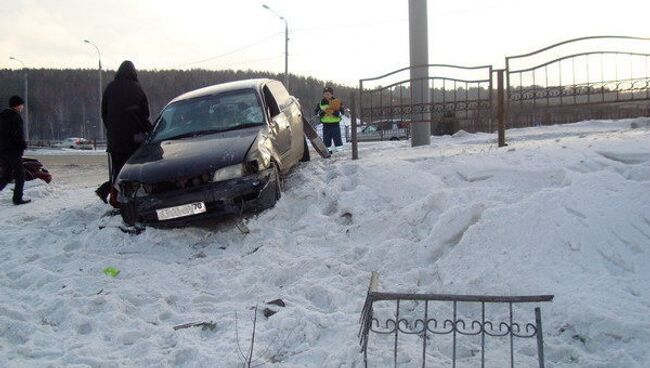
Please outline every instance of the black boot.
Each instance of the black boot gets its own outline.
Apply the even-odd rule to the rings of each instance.
[[[15,199],[13,200],[13,204],[15,205],[19,205],[26,204],[31,202],[31,199],[28,199],[22,198],[17,200]]]
[[[95,193],[104,203],[108,203],[107,199],[110,192],[110,182],[104,182],[100,187],[96,189]]]

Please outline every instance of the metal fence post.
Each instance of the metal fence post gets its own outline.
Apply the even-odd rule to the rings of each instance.
[[[545,368],[544,358],[543,337],[542,325],[541,314],[541,310],[538,306],[535,310],[535,314],[537,333],[537,346],[538,352],[539,368]]]
[[[498,146],[502,147],[506,146],[505,139],[505,100],[504,77],[504,71],[505,70],[501,69],[497,71],[497,110],[498,132]]]
[[[356,98],[356,94],[354,91],[350,93],[350,102],[351,112],[350,116],[351,122],[351,130],[350,134],[352,143],[352,159],[357,161],[358,157],[358,152],[357,129],[357,109]]]

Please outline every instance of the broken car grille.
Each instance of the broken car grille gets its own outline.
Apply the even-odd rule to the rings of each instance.
[[[149,189],[148,194],[161,194],[183,189],[190,189],[203,186],[207,184],[211,183],[211,175],[207,174],[200,175],[157,183],[150,185],[145,185],[145,190]]]

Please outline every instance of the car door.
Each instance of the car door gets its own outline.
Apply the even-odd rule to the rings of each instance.
[[[266,110],[269,117],[269,129],[272,145],[280,157],[283,162],[280,164],[284,167],[287,163],[286,156],[290,153],[292,141],[291,132],[291,124],[286,114],[282,113],[280,106],[274,97],[268,86],[263,86],[263,93],[265,101]]]
[[[283,84],[278,81],[270,81],[268,84],[271,92],[273,96],[278,103],[282,112],[287,118],[290,124],[292,146],[290,155],[291,165],[298,163],[303,155],[304,142],[305,138],[304,133],[301,108],[299,102],[293,97],[289,93]]]

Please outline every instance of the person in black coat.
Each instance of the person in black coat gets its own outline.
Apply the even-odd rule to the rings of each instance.
[[[136,70],[132,62],[127,60],[121,64],[115,76],[114,81],[110,82],[103,93],[102,102],[102,117],[107,133],[107,151],[110,155],[111,163],[110,181],[103,184],[96,191],[97,195],[105,202],[110,192],[111,187],[125,163],[145,139],[147,133],[151,132],[152,126],[148,119],[150,114],[147,97],[139,83]]]
[[[9,100],[9,108],[0,113],[0,156],[9,166],[12,172],[15,184],[13,196],[13,204],[18,205],[29,203],[31,200],[23,198],[23,191],[25,178],[22,160],[22,156],[27,146],[24,136],[23,125],[23,121],[20,115],[24,108],[24,102],[22,98],[18,96],[12,96]]]

